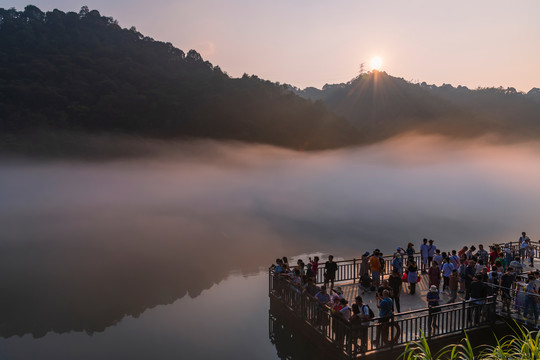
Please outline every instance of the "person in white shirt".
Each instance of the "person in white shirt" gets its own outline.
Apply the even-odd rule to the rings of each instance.
[[[521,263],[523,264],[527,255],[527,250],[528,244],[527,240],[524,239],[520,244],[520,251]],[[527,238],[528,240],[528,237]]]
[[[440,248],[435,250],[435,254],[433,257],[433,262],[435,262],[438,264],[439,270],[442,270],[443,258],[443,257],[441,254]]]
[[[519,257],[515,257],[515,259],[514,260],[510,262],[509,266],[512,267],[516,274],[521,274],[523,270],[523,266],[521,262]]]
[[[519,239],[519,244],[521,245],[524,241],[529,240],[531,239],[526,235],[526,232],[522,232],[522,236]]]
[[[348,305],[347,306],[348,302],[347,300],[342,298],[341,300],[340,298],[340,304],[343,306],[341,310],[340,309],[340,314],[343,320],[348,321],[350,320],[351,316],[351,309]]]
[[[450,256],[450,260],[455,269],[457,269],[459,268],[460,260],[459,256],[457,254],[456,250],[452,250],[452,255]]]

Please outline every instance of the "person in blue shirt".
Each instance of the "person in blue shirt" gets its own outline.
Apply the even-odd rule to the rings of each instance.
[[[403,266],[402,265],[402,261],[401,254],[398,252],[396,252],[392,261],[392,270],[398,272],[398,274],[401,274]]]
[[[321,305],[324,305],[330,303],[331,298],[329,294],[328,295],[327,290],[325,286],[321,286],[320,291],[313,296],[318,300]]]
[[[423,243],[420,247],[421,257],[421,268],[422,274],[426,274],[427,272],[428,252],[429,246],[427,245],[427,241],[429,241],[425,238],[423,239]]]
[[[525,300],[525,304],[523,312],[523,316],[527,322],[527,315],[531,306],[534,317],[534,324],[536,325],[538,317],[538,310],[536,301],[536,295],[538,294],[538,290],[536,287],[535,278],[532,274],[528,276],[528,280],[527,284],[525,288],[526,295]]]
[[[443,289],[442,287],[443,294],[448,287],[449,287],[450,277],[450,276],[455,268],[449,258],[446,258],[442,267],[443,277]]]
[[[279,274],[283,272],[282,263],[281,259],[276,259],[276,265],[274,265],[274,272],[277,274]]]
[[[378,346],[382,346],[382,339],[388,339],[389,328],[388,324],[393,315],[393,302],[390,297],[390,293],[387,289],[382,292],[383,298],[377,305],[379,309],[379,324],[382,325],[377,327],[377,338],[375,342]],[[382,338],[380,337],[382,333]]]

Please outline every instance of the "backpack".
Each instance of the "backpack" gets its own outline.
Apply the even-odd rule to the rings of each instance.
[[[369,306],[369,305],[364,304],[364,307],[367,307],[368,309],[369,316],[368,317],[369,319],[373,319],[375,316],[374,312],[372,310]]]

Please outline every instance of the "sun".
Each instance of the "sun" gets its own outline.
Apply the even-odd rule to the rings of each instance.
[[[382,59],[379,57],[374,57],[373,59],[372,57],[370,64],[373,70],[380,70],[380,69],[382,66]]]

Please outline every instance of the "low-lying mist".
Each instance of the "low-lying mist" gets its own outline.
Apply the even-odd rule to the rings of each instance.
[[[359,257],[364,251],[379,248],[388,254],[396,247],[428,237],[446,251],[464,245],[516,240],[521,231],[527,231],[534,240],[539,232],[537,218],[540,196],[537,185],[540,181],[540,145],[532,143],[497,146],[486,140],[452,141],[443,138],[408,135],[371,146],[336,151],[304,153],[265,146],[200,141],[171,145],[152,143],[152,155],[104,161],[56,161],[4,158],[0,167],[0,224],[3,234],[0,246],[1,287],[6,290],[0,302],[1,316],[7,320],[0,330],[2,336],[30,333],[40,336],[51,330],[58,332],[73,330],[100,331],[118,321],[127,314],[136,315],[154,305],[172,302],[186,294],[193,296],[225,278],[232,272],[252,273],[268,266],[278,256],[320,252],[345,257]]]

